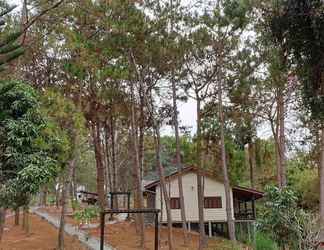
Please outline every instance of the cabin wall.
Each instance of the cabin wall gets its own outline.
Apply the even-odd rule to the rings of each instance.
[[[227,221],[226,211],[226,207],[225,190],[224,184],[213,179],[208,177],[204,177],[204,197],[213,196],[220,196],[222,199],[222,208],[204,209],[204,221]],[[186,215],[187,221],[192,222],[196,222],[199,220],[198,211],[197,178],[196,173],[190,172],[182,176],[185,205]],[[156,186],[156,208],[161,209],[162,211],[162,222],[166,222],[166,216],[165,205],[163,195],[161,197],[161,191],[160,186]],[[169,182],[167,182],[167,190],[171,198],[178,198],[179,196],[178,181],[176,177]],[[181,209],[171,209],[172,220],[175,222],[181,222]],[[233,209],[233,200],[231,197],[232,204]],[[232,208],[232,215],[234,213]],[[231,191],[231,195],[232,197],[232,189]]]

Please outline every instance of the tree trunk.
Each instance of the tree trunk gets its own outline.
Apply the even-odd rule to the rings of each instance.
[[[250,184],[251,188],[253,188],[255,187],[254,172],[256,168],[255,151],[255,146],[253,142],[250,142],[248,145],[248,155],[249,159],[250,175]]]
[[[279,188],[286,186],[287,183],[286,178],[286,160],[285,133],[285,108],[283,91],[284,91],[282,88],[278,87],[277,92],[276,102],[277,104],[277,113],[276,126],[275,130],[273,127],[273,134],[275,141],[276,164],[277,170],[277,180]]]
[[[183,189],[182,176],[181,171],[182,173],[182,166],[180,150],[180,143],[179,130],[178,117],[177,102],[177,98],[176,87],[174,79],[172,79],[172,87],[173,109],[173,119],[175,136],[176,144],[176,164],[178,172],[178,184],[180,203],[181,214],[182,226],[184,233],[184,243],[187,247],[188,243],[187,224],[186,218],[185,207]]]
[[[4,231],[5,221],[6,211],[5,209],[0,207],[0,243],[2,240],[3,233]]]
[[[145,100],[144,93],[145,95],[143,84],[144,83],[140,82],[139,87],[140,108],[139,127],[139,159],[141,171],[141,178],[143,178],[144,174],[144,135],[145,119],[144,108],[145,104]]]
[[[106,173],[106,186],[107,186],[106,190],[107,190],[109,186],[109,188],[110,193],[113,190],[112,177],[110,165],[110,160],[109,143],[109,126],[107,123],[109,122],[106,122],[105,125],[105,151]]]
[[[135,193],[134,202],[135,208],[143,208],[143,195],[142,188],[141,169],[139,157],[139,148],[138,143],[137,132],[135,108],[136,103],[134,91],[134,84],[132,81],[131,86],[131,98],[132,102],[131,111],[131,130],[132,144],[134,153],[133,156],[134,162],[133,167],[134,183],[134,187]],[[145,234],[144,218],[142,214],[138,214],[137,217],[137,222],[139,226],[139,231],[141,239],[140,244],[142,249],[145,249]]]
[[[69,191],[70,184],[75,166],[75,159],[73,159],[68,163],[68,168],[64,177],[63,190],[62,189],[61,208],[61,213],[59,229],[58,236],[58,250],[64,250],[64,236],[65,222],[65,218],[67,211],[67,207],[69,198],[70,190]]]
[[[113,114],[113,110],[110,112],[112,113],[110,121],[111,142],[111,149],[112,157],[111,162],[113,174],[112,185],[112,191],[115,192],[117,191],[117,178],[116,159],[116,155],[115,150],[116,152],[115,141],[115,123]],[[118,197],[116,196],[114,196],[114,204],[116,209],[118,209]]]
[[[102,156],[102,152],[100,140],[100,123],[97,119],[97,123],[92,125],[93,137],[95,152],[96,163],[97,173],[97,189],[99,205],[101,210],[104,210],[106,206],[105,187],[104,189],[105,181],[105,176],[104,178],[105,171],[103,165]]]
[[[220,80],[219,79],[218,86],[218,96],[219,114],[220,126],[221,148],[221,154],[222,164],[224,183],[225,188],[226,210],[229,238],[230,240],[234,241],[236,240],[235,235],[235,225],[233,217],[232,207],[232,203],[231,199],[232,199],[230,183],[229,179],[228,172],[226,157],[225,141],[224,128],[224,117],[222,99],[222,85]]]
[[[286,156],[285,137],[285,106],[284,102],[283,89],[280,89],[280,93],[278,97],[278,102],[279,130],[279,145],[278,149],[279,149],[280,169],[280,176],[281,182],[280,186],[282,187],[286,186],[287,183],[286,178]]]
[[[14,212],[15,212],[15,225],[18,226],[19,224],[20,212],[20,208],[18,208],[20,207],[16,208]]]
[[[55,202],[57,210],[59,208],[60,200],[60,196],[61,182],[60,178],[58,178],[57,189],[54,191],[56,191],[55,196]]]
[[[197,186],[198,204],[199,226],[199,250],[201,250],[205,247],[206,243],[205,229],[204,222],[204,191],[202,181],[201,169],[203,168],[202,163],[201,140],[201,111],[200,113],[201,107],[201,102],[198,94],[196,94],[197,98],[197,151],[197,160],[198,164],[197,181]]]
[[[47,200],[48,188],[46,185],[43,189],[42,206],[46,206],[45,207],[47,206]]]
[[[155,125],[155,140],[156,154],[156,158],[158,169],[161,190],[163,193],[163,195],[166,207],[166,211],[168,228],[168,242],[169,250],[174,250],[173,245],[172,224],[171,210],[170,203],[170,197],[167,191],[165,178],[164,174],[164,170],[161,161],[161,149],[160,136],[159,125]]]
[[[27,205],[26,204],[23,208],[23,228],[26,234],[29,235],[30,233],[29,215],[29,206]]]
[[[320,211],[320,226],[322,234],[323,236],[324,234],[324,125],[323,123],[321,130],[320,150],[320,163],[319,167],[320,171]]]

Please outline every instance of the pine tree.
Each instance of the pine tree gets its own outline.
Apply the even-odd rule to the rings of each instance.
[[[12,31],[6,32],[7,24],[6,20],[5,19],[7,15],[13,11],[16,7],[17,6],[9,6],[4,8],[0,14],[0,67],[0,71],[4,70],[6,65],[13,60],[17,58],[24,53],[24,50],[17,40],[22,35],[22,31]]]

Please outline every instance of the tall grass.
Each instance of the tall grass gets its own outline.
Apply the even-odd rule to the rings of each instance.
[[[260,232],[257,232],[255,236],[255,250],[279,250],[279,248],[277,244],[267,235]]]

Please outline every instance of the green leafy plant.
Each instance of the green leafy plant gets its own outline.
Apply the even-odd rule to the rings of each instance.
[[[258,222],[258,228],[260,232],[264,233],[276,242],[281,247],[286,247],[288,246],[292,249],[296,249],[300,250],[305,249],[316,249],[316,242],[318,238],[318,229],[315,222],[316,218],[311,214],[298,207],[297,196],[294,191],[287,187],[279,189],[277,186],[268,186],[266,189],[266,200],[260,220]],[[260,245],[262,240],[260,239]]]
[[[78,224],[81,226],[85,224],[89,224],[96,218],[98,218],[99,214],[99,208],[96,206],[90,206],[83,209],[76,211],[73,216],[74,219],[77,220]]]

